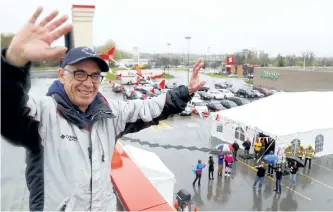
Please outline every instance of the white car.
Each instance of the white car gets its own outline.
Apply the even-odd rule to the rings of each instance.
[[[218,100],[224,99],[224,97],[223,93],[219,92],[221,91],[215,90],[211,90],[206,93],[209,95],[214,99],[220,99]]]
[[[225,100],[227,98],[234,97],[235,96],[234,93],[233,94],[230,90],[226,89],[216,89],[223,94]]]
[[[208,113],[208,109],[206,105],[202,100],[195,98],[193,98],[189,103],[189,105],[191,108],[196,110],[199,114],[199,115],[203,113]]]
[[[255,95],[255,96],[260,98],[264,97],[264,94],[263,94],[256,90],[251,90]]]

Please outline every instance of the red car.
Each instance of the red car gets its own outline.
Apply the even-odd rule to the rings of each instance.
[[[253,89],[258,91],[266,96],[269,96],[273,94],[269,89],[265,88],[253,88]]]

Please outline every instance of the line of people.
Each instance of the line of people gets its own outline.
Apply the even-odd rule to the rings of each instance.
[[[295,149],[294,150],[291,144],[288,144],[288,146],[285,150],[284,152],[286,157],[291,156],[295,156],[302,160],[305,158],[304,167],[306,167],[308,160],[309,162],[308,168],[311,169],[311,165],[312,159],[315,154],[315,150],[313,149],[311,144],[309,144],[307,148],[304,148],[303,144],[299,144],[301,145],[297,148]]]

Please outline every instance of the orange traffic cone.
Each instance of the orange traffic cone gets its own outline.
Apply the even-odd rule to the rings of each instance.
[[[195,206],[194,211],[198,211],[198,208],[196,207]]]
[[[178,206],[179,207],[177,202],[175,203],[174,204],[174,208],[178,210]]]

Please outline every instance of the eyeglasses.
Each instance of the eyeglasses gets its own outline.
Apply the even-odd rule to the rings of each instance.
[[[73,71],[66,69],[64,69],[64,70],[69,72],[73,74],[75,79],[82,82],[86,80],[90,75],[92,82],[92,83],[96,84],[100,84],[103,80],[104,76],[103,76],[99,74],[88,74],[86,71],[82,70],[77,70]]]

